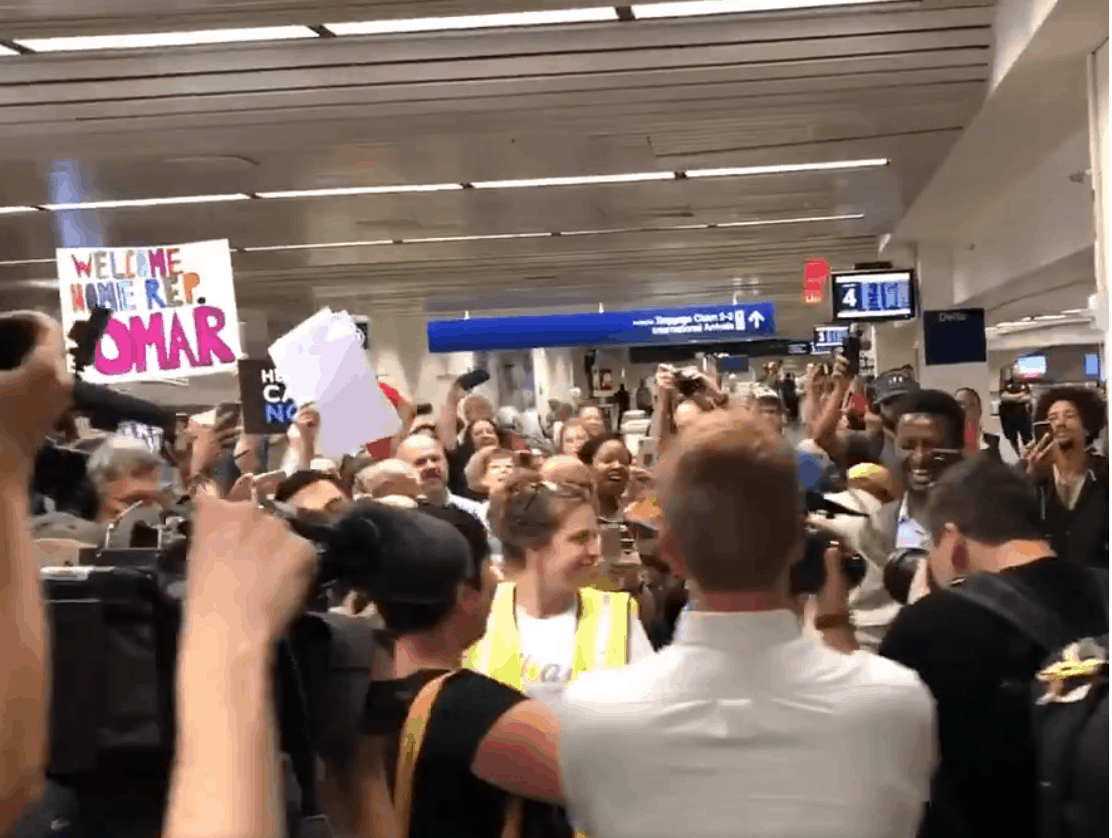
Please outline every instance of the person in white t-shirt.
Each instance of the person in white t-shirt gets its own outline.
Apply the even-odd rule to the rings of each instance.
[[[493,496],[490,513],[492,529],[501,542],[506,572],[514,581],[499,585],[484,636],[464,657],[465,666],[493,678],[553,707],[559,705],[565,687],[585,671],[619,667],[654,653],[637,613],[637,606],[628,594],[604,592],[586,586],[595,578],[600,551],[597,503],[589,488],[545,481],[536,472],[518,472]]]

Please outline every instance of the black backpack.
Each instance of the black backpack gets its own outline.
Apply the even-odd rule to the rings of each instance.
[[[1047,653],[1047,658],[1031,683],[1031,717],[1039,780],[1040,835],[1044,838],[1086,838],[1109,835],[1108,802],[1108,752],[1109,636],[1078,638],[1056,613],[1045,608],[1015,580],[999,574],[979,574],[965,578],[951,587],[950,591],[994,613]],[[1108,571],[1091,570],[1108,617]]]

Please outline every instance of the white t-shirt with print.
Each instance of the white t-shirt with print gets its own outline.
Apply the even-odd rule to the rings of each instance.
[[[557,708],[562,700],[564,689],[571,680],[574,664],[576,625],[576,607],[561,614],[542,619],[534,618],[518,606],[516,610],[518,634],[520,638],[523,662],[522,692],[531,698],[542,702],[552,708]],[[631,663],[653,654],[653,649],[640,620],[631,613],[629,630]]]

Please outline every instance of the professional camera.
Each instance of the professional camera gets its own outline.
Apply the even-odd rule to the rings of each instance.
[[[669,372],[672,372],[677,392],[685,398],[690,398],[702,392],[706,388],[706,383],[704,379],[691,370],[670,368]]]
[[[822,528],[807,524],[805,528],[803,557],[789,569],[789,586],[791,595],[818,594],[826,583],[826,569],[824,557],[827,550],[837,539],[834,534]],[[868,517],[868,515],[829,500],[818,492],[806,492],[806,510],[809,515],[819,515],[831,518],[837,516]],[[859,555],[855,554],[844,559],[842,565],[842,572],[848,587],[853,588],[860,584],[865,577],[867,566],[865,560]]]
[[[923,563],[928,560],[928,552],[925,548],[900,548],[890,556],[885,564],[883,581],[886,590],[893,600],[901,604],[907,604],[915,577]]]
[[[173,445],[177,432],[176,413],[150,402],[120,393],[104,386],[87,383],[80,378],[82,372],[94,359],[97,346],[111,317],[111,310],[95,307],[88,320],[75,322],[68,336],[73,343],[70,353],[72,357],[74,373],[72,412],[87,419],[93,429],[115,432],[126,421],[162,428],[165,446]],[[95,508],[95,495],[86,478],[87,453],[48,440],[36,455],[32,492],[54,499],[56,509],[89,518]],[[0,319],[0,369],[9,370],[20,366],[34,346],[36,337],[32,322],[16,318]]]
[[[124,798],[156,805],[165,794],[172,762],[175,731],[174,686],[191,512],[190,504],[163,511],[155,524],[138,520],[130,522],[127,549],[83,549],[77,566],[42,570],[52,640],[54,685],[51,709],[51,750],[46,774],[52,782],[80,796]],[[390,642],[365,619],[338,614],[306,612],[277,648],[275,693],[282,750],[289,755],[301,802],[290,824],[290,836],[319,836],[323,816],[316,795],[316,756],[330,754],[340,760],[362,726],[373,661],[381,659]],[[398,551],[436,551],[435,532],[430,536],[401,511],[373,504],[354,507],[340,518],[308,520],[275,503],[269,511],[287,520],[295,531],[316,544],[319,558],[317,592],[345,585],[407,601],[420,600],[421,590],[395,591],[392,573]],[[443,594],[429,591],[429,601]]]

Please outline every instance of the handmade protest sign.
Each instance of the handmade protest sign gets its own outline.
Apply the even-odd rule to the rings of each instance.
[[[63,328],[67,334],[75,321],[87,319],[93,307],[109,308],[113,314],[96,352],[95,361],[82,374],[88,382],[106,384],[188,377],[234,370],[241,352],[239,324],[228,241],[222,240],[164,246],[121,248],[59,248],[56,252]]]
[[[278,374],[273,363],[268,360],[239,360],[238,371],[244,432],[248,434],[285,433],[296,417],[298,405],[287,395],[286,386]]]

